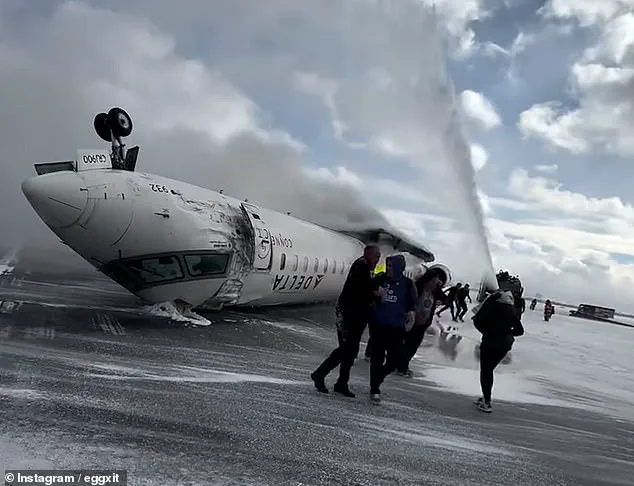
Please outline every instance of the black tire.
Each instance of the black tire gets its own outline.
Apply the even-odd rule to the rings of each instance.
[[[120,108],[115,107],[110,110],[107,115],[108,123],[111,128],[114,135],[121,138],[129,136],[131,134],[133,127],[132,121],[127,112]]]
[[[108,123],[108,115],[105,113],[100,113],[95,116],[94,123],[94,127],[96,132],[100,138],[107,142],[111,142],[111,132]]]

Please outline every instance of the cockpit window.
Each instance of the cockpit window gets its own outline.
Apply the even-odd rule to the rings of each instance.
[[[188,272],[192,276],[198,276],[221,275],[226,272],[230,255],[226,254],[208,254],[204,255],[186,255],[184,256]]]
[[[160,256],[126,261],[125,266],[137,277],[145,283],[155,283],[183,278],[184,276],[179,260],[176,256]]]

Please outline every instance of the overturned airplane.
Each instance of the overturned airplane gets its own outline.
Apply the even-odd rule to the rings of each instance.
[[[126,151],[121,139],[132,134],[132,122],[128,114],[120,108],[113,108],[107,113],[99,113],[94,120],[94,128],[100,137],[111,144],[111,150],[79,150],[76,161],[36,163],[36,175],[22,182],[23,193],[42,220],[61,240],[100,271],[137,296],[150,303],[175,302],[188,308],[218,309],[224,306],[254,306],[329,301],[335,299],[341,290],[351,264],[359,257],[365,244],[378,243],[383,250],[409,252],[418,262],[406,268],[408,276],[423,273],[435,257],[429,250],[386,228],[376,228],[363,231],[342,231],[327,228],[201,187],[135,170],[139,147],[133,147]],[[449,269],[441,265],[450,279]]]

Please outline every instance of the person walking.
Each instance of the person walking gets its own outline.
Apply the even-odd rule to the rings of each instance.
[[[452,320],[456,322],[456,309],[453,307],[456,302],[456,297],[462,286],[463,285],[459,282],[454,286],[450,287],[446,292],[446,299],[445,304],[436,314],[439,318],[445,310],[450,309]]]
[[[471,304],[472,300],[470,296],[470,285],[467,283],[459,290],[456,297],[457,307],[456,318],[462,322],[465,315],[468,310],[468,306],[466,302],[467,298]]]
[[[403,274],[405,267],[405,258],[401,255],[394,255],[386,259],[386,273],[375,276],[375,284],[378,289],[384,289],[383,296],[377,304],[370,318],[370,330],[372,338],[370,374],[370,387],[371,401],[376,404],[380,403],[380,387],[386,376],[399,368],[402,357],[407,321],[411,322],[415,319],[416,292],[414,282]]]
[[[472,318],[476,328],[482,335],[480,347],[480,381],[482,396],[473,403],[480,410],[487,413],[492,413],[491,400],[495,369],[512,348],[515,338],[524,334],[524,329],[515,309],[515,301],[511,291],[497,291],[490,295],[481,305],[476,313]]]
[[[373,285],[373,271],[380,258],[379,246],[371,245],[365,248],[363,255],[352,264],[337,303],[335,311],[338,346],[310,376],[318,392],[329,393],[325,381],[326,376],[339,365],[339,377],[333,388],[335,392],[351,398],[356,396],[349,388],[350,371],[359,351],[360,341],[367,324],[375,298],[383,295],[383,289],[376,289]]]
[[[418,350],[423,340],[425,333],[432,323],[435,310],[439,302],[447,302],[448,296],[442,292],[442,288],[447,282],[449,277],[442,268],[435,267],[429,270],[416,280],[415,285],[417,293],[416,313],[413,326],[406,332],[405,336],[403,352],[403,358],[398,373],[403,376],[409,377],[413,376],[413,372],[409,368],[409,363]]]

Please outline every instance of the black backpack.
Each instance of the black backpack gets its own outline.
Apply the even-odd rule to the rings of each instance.
[[[518,276],[513,276],[505,271],[501,271],[496,275],[499,290],[504,291],[509,291],[513,294],[515,308],[519,316],[522,312],[523,288],[521,281]]]

